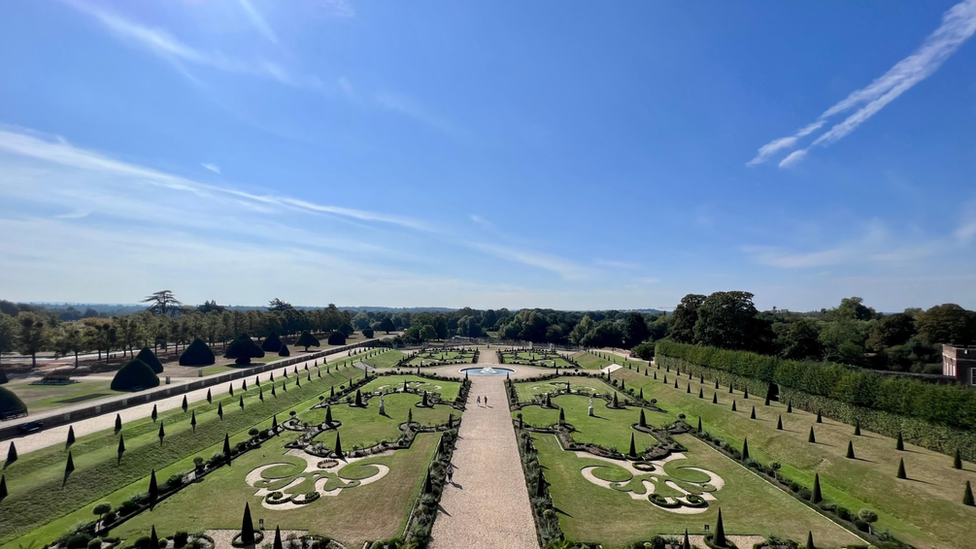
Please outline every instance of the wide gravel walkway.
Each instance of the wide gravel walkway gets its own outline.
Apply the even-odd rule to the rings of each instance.
[[[531,509],[504,387],[504,376],[470,376],[472,387],[459,432],[460,437],[453,459],[455,468],[454,483],[446,486],[440,503],[441,509],[433,527],[431,548],[436,549],[475,548],[538,549],[538,544]],[[481,352],[478,364],[498,364],[494,352]],[[477,396],[488,397],[489,406],[477,405]]]

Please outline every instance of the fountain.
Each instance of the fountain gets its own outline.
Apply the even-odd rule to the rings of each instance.
[[[515,372],[515,370],[506,368],[495,368],[488,366],[462,369],[459,371],[464,374],[477,375],[487,375],[491,376],[502,375],[507,375]]]

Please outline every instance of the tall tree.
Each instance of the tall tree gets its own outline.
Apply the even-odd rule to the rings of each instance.
[[[695,338],[694,329],[699,317],[698,311],[705,301],[706,296],[698,294],[688,294],[682,298],[680,303],[674,310],[669,331],[669,337],[674,340],[685,343],[695,343]]]
[[[47,343],[49,331],[43,319],[35,313],[29,312],[22,312],[17,317],[20,327],[20,331],[18,341],[18,348],[21,353],[32,356],[32,368],[36,368],[36,356],[37,352],[41,351]]]
[[[708,296],[698,309],[698,318],[693,328],[695,343],[728,349],[760,351],[767,347],[771,336],[771,330],[765,322],[757,317],[758,312],[753,303],[753,294],[742,291],[731,291],[727,292],[716,292]]]
[[[171,290],[163,290],[154,293],[142,300],[143,303],[150,303],[148,310],[154,314],[174,316],[179,310],[179,306],[183,304],[175,298]]]
[[[967,310],[957,304],[942,304],[931,308],[920,314],[916,320],[916,325],[919,335],[925,343],[931,345],[947,343],[961,345],[967,345],[976,343],[976,312]]]
[[[624,343],[624,347],[628,349],[632,348],[650,337],[650,331],[644,318],[640,313],[632,312],[627,315],[625,320],[623,329]]]
[[[15,318],[4,313],[0,313],[0,357],[2,357],[2,353],[12,349],[18,339],[19,328],[19,324]]]

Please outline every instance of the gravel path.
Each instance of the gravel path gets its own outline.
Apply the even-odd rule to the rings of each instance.
[[[454,483],[446,486],[440,503],[441,509],[433,527],[431,548],[435,549],[478,548],[538,549],[536,533],[505,392],[503,376],[471,376],[472,388],[459,432],[460,437],[453,461],[456,470],[453,477]],[[480,354],[479,364],[497,364],[494,352]],[[476,399],[487,396],[490,406],[478,405]]]

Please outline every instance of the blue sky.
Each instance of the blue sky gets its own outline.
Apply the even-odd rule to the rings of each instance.
[[[684,294],[739,289],[754,292],[758,306],[807,310],[830,306],[854,294],[883,311],[953,302],[976,309],[976,43],[976,1],[862,2],[398,2],[230,0],[163,1],[15,0],[0,6],[0,298],[39,301],[131,302],[165,287],[185,301],[259,305],[274,297],[305,305],[344,305],[599,308],[672,308]]]

